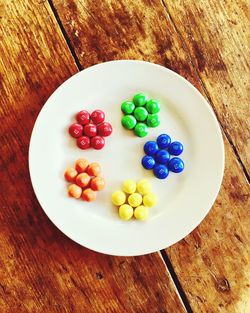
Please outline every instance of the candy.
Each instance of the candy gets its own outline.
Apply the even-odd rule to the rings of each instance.
[[[159,117],[158,114],[149,114],[147,120],[147,125],[150,127],[157,127],[160,123]]]
[[[76,184],[81,187],[83,188],[88,186],[88,185],[90,181],[90,176],[86,173],[83,173],[79,174],[76,178]]]
[[[147,108],[148,113],[153,114],[158,113],[160,110],[160,106],[158,101],[153,99],[151,99],[147,102],[146,106],[146,110]]]
[[[126,115],[122,118],[121,122],[123,127],[127,129],[133,129],[135,127],[137,122],[136,121],[135,117],[131,115]]]
[[[115,205],[119,206],[125,203],[126,199],[126,196],[124,192],[120,191],[117,191],[113,193],[112,196],[112,203]]]
[[[80,136],[82,137],[77,138],[77,146],[81,149],[85,150],[89,148],[90,146],[90,140],[89,138],[85,136]]]
[[[180,155],[183,151],[183,146],[180,142],[176,141],[174,142],[173,142],[169,145],[168,150],[171,155],[175,155],[176,156]]]
[[[131,194],[135,192],[136,190],[136,182],[134,180],[130,179],[126,180],[123,183],[123,191],[128,194]]]
[[[85,136],[89,137],[93,137],[96,136],[97,132],[97,128],[95,124],[90,123],[86,125],[85,125],[83,130],[85,135]]]
[[[91,189],[95,191],[100,191],[104,189],[105,185],[105,181],[102,177],[98,176],[93,178],[92,177],[90,184]]]
[[[155,157],[155,161],[160,164],[167,164],[167,163],[170,159],[170,154],[165,150],[160,150],[156,153]]]
[[[144,179],[140,180],[137,184],[137,191],[142,195],[143,195],[147,194],[151,192],[152,187],[148,180]]]
[[[78,112],[76,116],[76,119],[79,124],[84,125],[88,124],[90,121],[90,115],[88,111],[84,110],[83,110],[79,112]]]
[[[88,160],[83,158],[79,159],[75,162],[75,168],[78,173],[82,173],[85,172],[89,164]]]
[[[133,209],[130,205],[126,204],[124,204],[119,207],[119,214],[120,218],[124,220],[128,220],[132,218],[134,211],[133,213]]]
[[[171,140],[170,136],[169,136],[166,134],[161,134],[161,135],[157,137],[157,143],[160,149],[164,149],[168,147],[171,142]]]
[[[71,168],[67,168],[64,174],[65,179],[69,182],[75,182],[75,178],[77,177],[78,173],[76,170],[77,169]]]
[[[112,132],[112,128],[111,124],[107,122],[104,122],[100,124],[97,127],[97,133],[99,136],[103,136],[105,137],[109,136]]]
[[[134,130],[135,134],[139,137],[145,137],[148,133],[148,128],[146,124],[142,123],[137,123],[137,125],[136,125]]]
[[[136,207],[140,205],[142,202],[142,196],[138,193],[134,193],[132,194],[128,197],[128,201],[129,205],[133,206],[131,207]]]
[[[134,111],[134,116],[136,119],[136,120],[141,122],[146,120],[148,115],[148,114],[147,110],[143,107],[137,107]]]
[[[161,165],[156,165],[154,168],[154,175],[158,178],[160,179],[164,179],[168,176],[169,172],[168,168],[164,165],[160,164]]]
[[[121,105],[121,109],[123,113],[127,115],[127,114],[131,114],[133,113],[135,108],[135,104],[133,102],[129,101],[124,101]]]
[[[147,207],[140,205],[142,206],[138,206],[134,211],[134,215],[136,219],[141,220],[146,220],[148,217],[149,213],[148,208],[145,208]]]
[[[77,198],[77,199],[81,197],[82,192],[82,188],[75,184],[72,184],[68,186],[68,194],[70,197]]]
[[[184,163],[180,158],[176,157],[175,157],[171,159],[168,165],[169,170],[175,173],[179,173],[183,171],[184,169]]]
[[[155,206],[158,200],[156,195],[153,193],[149,193],[143,196],[143,204],[147,207],[151,207]]]
[[[151,156],[147,156],[147,155],[143,157],[142,160],[142,164],[144,168],[148,170],[153,169],[155,165],[155,161],[153,157]]]
[[[99,175],[101,171],[101,167],[100,166],[97,162],[94,162],[90,164],[87,169],[87,173],[91,176],[97,176]]]
[[[96,136],[92,137],[90,142],[91,146],[92,147],[97,150],[99,150],[103,148],[105,144],[105,139],[103,137],[99,136]]]
[[[94,124],[99,124],[103,122],[104,122],[105,118],[105,113],[103,111],[99,110],[94,110],[96,111],[93,111],[91,115],[91,119]]]
[[[134,94],[133,101],[136,107],[140,107],[145,105],[147,101],[147,97],[143,94],[141,93],[139,93],[135,95]]]
[[[90,188],[86,188],[88,189],[83,190],[82,194],[82,198],[84,201],[91,202],[95,200],[96,198],[96,191],[95,191]]]
[[[144,152],[148,155],[153,156],[159,149],[159,148],[156,142],[154,141],[149,141],[145,143],[144,148]]]
[[[72,137],[77,138],[81,136],[82,136],[83,130],[83,126],[81,124],[76,123],[72,124],[69,128],[69,133]]]

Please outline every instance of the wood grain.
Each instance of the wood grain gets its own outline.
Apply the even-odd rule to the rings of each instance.
[[[249,312],[249,271],[250,255],[249,210],[249,186],[234,151],[235,148],[247,165],[246,152],[242,145],[233,146],[237,136],[239,125],[247,126],[245,119],[247,111],[245,104],[247,93],[240,87],[243,94],[239,96],[239,91],[235,79],[229,94],[230,110],[222,112],[219,101],[214,99],[222,99],[227,93],[223,91],[225,77],[231,78],[231,73],[235,70],[235,66],[226,59],[227,71],[218,70],[213,78],[217,77],[216,88],[209,87],[209,80],[208,73],[212,73],[214,68],[209,69],[209,64],[205,63],[202,77],[197,62],[201,61],[198,55],[194,57],[189,51],[162,2],[156,0],[146,1],[104,1],[97,7],[94,2],[86,0],[81,2],[69,0],[62,2],[58,0],[54,0],[54,4],[65,28],[82,66],[86,67],[99,62],[115,59],[143,59],[162,64],[178,72],[192,82],[204,95],[209,97],[227,135],[225,139],[226,165],[225,175],[222,188],[216,203],[208,216],[200,226],[190,235],[182,241],[166,251],[167,252],[194,312]],[[246,139],[244,133],[240,132],[238,141]],[[235,46],[226,41],[230,52]],[[195,22],[201,24],[202,20],[194,16]],[[238,109],[237,103],[242,100],[242,109]],[[214,44],[219,51],[220,41]],[[244,84],[246,75],[239,84]],[[176,14],[173,7],[172,15]],[[196,25],[197,29],[204,26]],[[236,23],[241,23],[239,17]],[[186,11],[183,4],[182,10]],[[222,14],[222,19],[227,17]],[[231,121],[232,125],[228,127]],[[209,92],[213,93],[212,97]]]
[[[173,307],[178,312],[185,312],[169,274],[159,254],[133,258],[112,257],[95,253],[76,244],[64,236],[47,218],[40,207],[31,188],[27,162],[29,138],[37,114],[48,97],[65,79],[77,72],[77,68],[48,3],[44,1],[27,1],[1,1],[0,10],[1,23],[0,28],[0,70],[1,76],[0,117],[1,145],[0,166],[1,170],[0,191],[0,312],[102,312],[171,312]]]

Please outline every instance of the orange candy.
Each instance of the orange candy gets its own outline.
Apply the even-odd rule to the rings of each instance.
[[[90,185],[91,189],[93,189],[95,191],[99,191],[104,189],[105,185],[105,181],[102,177],[98,176],[93,178],[92,177]]]
[[[83,200],[90,202],[95,200],[96,198],[96,191],[95,191],[90,188],[85,189],[82,193],[82,196]]]
[[[75,179],[78,174],[78,172],[73,168],[67,168],[64,174],[65,179],[69,182],[75,182]]]
[[[87,160],[83,158],[79,159],[78,159],[75,164],[75,168],[78,173],[82,173],[85,172],[89,164],[88,160]]]
[[[91,176],[98,176],[100,174],[101,170],[101,169],[100,165],[96,162],[92,163],[88,166],[87,171],[87,173]]]
[[[76,184],[79,186],[84,188],[84,187],[88,186],[88,185],[90,181],[90,176],[86,173],[83,173],[79,174],[76,178]]]
[[[77,199],[81,197],[82,192],[82,188],[75,184],[72,184],[68,186],[68,194],[70,197],[77,198]]]

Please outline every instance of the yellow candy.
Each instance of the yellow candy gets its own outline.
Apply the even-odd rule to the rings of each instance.
[[[144,195],[150,193],[152,188],[151,185],[148,180],[144,179],[140,180],[137,184],[137,190],[140,194]]]
[[[142,206],[138,206],[134,211],[134,215],[136,219],[140,220],[144,220],[148,218],[149,213],[148,208],[145,208],[147,207],[140,205]]]
[[[126,193],[131,194],[135,192],[136,190],[136,182],[134,180],[130,179],[126,180],[125,180],[123,184],[123,191]]]
[[[138,193],[135,193],[131,194],[128,198],[128,202],[132,207],[136,207],[140,205],[142,202],[142,196]]]
[[[119,210],[119,214],[120,218],[124,220],[128,220],[132,218],[134,211],[133,213],[133,209],[130,205],[126,204],[124,204],[120,206]]]
[[[126,194],[125,196],[124,192],[120,191],[117,191],[113,193],[112,196],[112,203],[115,205],[119,206],[125,203],[126,199]]]
[[[143,196],[143,204],[147,207],[151,207],[155,205],[156,205],[157,201],[158,200],[156,195],[154,193],[150,193],[148,194]]]

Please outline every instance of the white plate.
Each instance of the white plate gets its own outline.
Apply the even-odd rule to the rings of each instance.
[[[29,160],[30,175],[36,195],[42,207],[52,222],[65,234],[76,242],[93,250],[113,255],[129,256],[147,254],[170,246],[189,234],[203,219],[215,201],[222,181],[224,166],[224,149],[221,131],[213,111],[201,94],[186,80],[172,71],[155,64],[139,61],[112,61],[91,67],[76,74],[61,85],[46,102],[36,121],[30,141]],[[117,210],[111,203],[111,192],[121,188],[123,180],[130,178],[137,180],[145,177],[149,178],[159,199],[158,205],[150,209],[150,218],[144,222],[133,220],[125,222],[118,219]],[[184,145],[185,152],[181,156],[185,163],[185,170],[180,174],[171,173],[166,180],[157,180],[150,171],[144,170],[141,165],[144,143],[149,140],[153,140],[161,133],[168,133],[173,140],[180,140]],[[85,157],[91,161],[101,162],[102,174],[106,180],[107,186],[105,190],[98,193],[98,198],[93,204],[67,197],[67,185],[63,176],[65,168],[72,165],[79,157]],[[113,125],[113,134],[106,139],[106,144],[103,150],[80,150],[67,132],[68,127],[74,120],[75,113],[83,109],[91,111],[98,108],[103,109],[106,114],[106,120]],[[136,92],[142,92],[160,101],[161,105],[160,117],[161,123],[159,127],[150,129],[149,135],[144,138],[136,137],[121,126],[121,116],[120,103],[126,99],[131,99]]]

